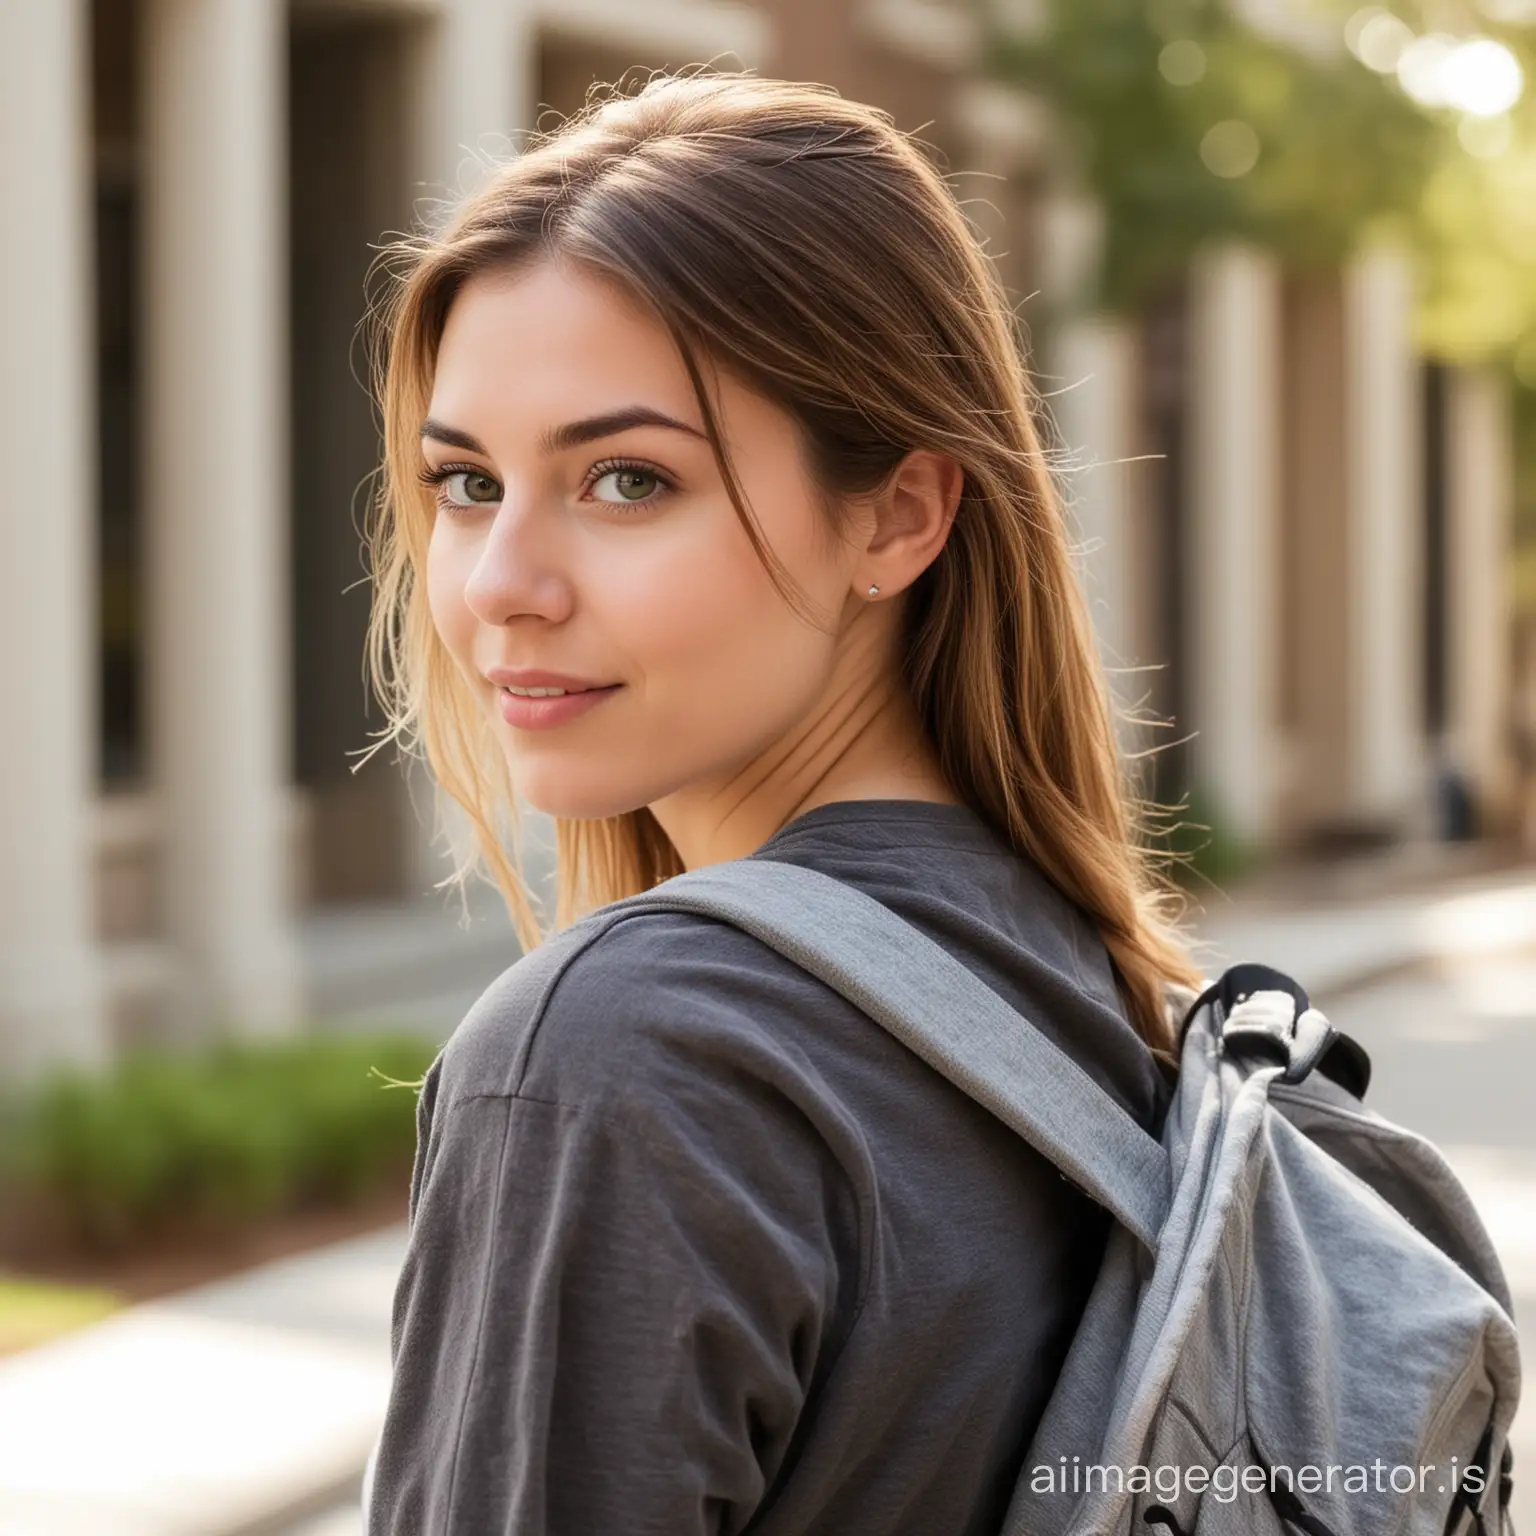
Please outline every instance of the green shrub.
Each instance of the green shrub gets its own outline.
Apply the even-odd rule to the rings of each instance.
[[[10,1110],[0,1155],[0,1176],[35,1233],[45,1229],[52,1241],[102,1252],[118,1251],[168,1235],[220,1236],[292,1210],[353,1205],[408,1172],[415,1145],[415,1093],[408,1091],[436,1055],[432,1043],[412,1036],[310,1036],[270,1043],[222,1043],[195,1056],[150,1050],[131,1055],[106,1077],[59,1072]]]

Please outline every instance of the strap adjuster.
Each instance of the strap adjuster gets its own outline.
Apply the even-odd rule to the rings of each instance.
[[[1258,1049],[1283,1065],[1280,1080],[1291,1084],[1303,1081],[1337,1041],[1344,1038],[1320,1011],[1312,1007],[1306,991],[1287,974],[1256,962],[1231,966],[1195,1005],[1210,1004],[1224,1052]]]

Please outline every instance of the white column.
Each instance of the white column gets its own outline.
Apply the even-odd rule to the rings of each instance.
[[[1068,503],[1070,527],[1081,548],[1081,569],[1100,652],[1112,689],[1123,705],[1131,705],[1144,690],[1144,680],[1125,671],[1139,661],[1134,610],[1132,459],[1136,456],[1137,353],[1132,325],[1114,316],[1094,315],[1061,319],[1055,330],[1048,363],[1055,393],[1051,403],[1067,460],[1061,477]]]
[[[4,335],[4,368],[0,372],[0,523],[6,555],[0,567],[0,1085],[28,1080],[55,1060],[100,1067],[110,1055],[93,934],[92,805],[96,782],[94,533],[96,453],[92,379],[91,169],[89,151],[88,6],[81,0],[0,6],[0,204],[16,221],[0,245],[0,335]]]
[[[1279,280],[1273,260],[1261,252],[1231,245],[1208,251],[1192,266],[1190,313],[1190,498],[1192,562],[1190,633],[1191,720],[1178,724],[1196,732],[1193,744],[1194,778],[1229,833],[1249,843],[1261,843],[1272,833],[1276,785],[1278,693],[1277,658],[1279,587],[1277,563],[1279,366]]]
[[[1513,790],[1507,720],[1511,689],[1512,614],[1509,581],[1513,501],[1513,449],[1508,386],[1489,369],[1455,369],[1450,372],[1447,428],[1448,466],[1448,656],[1450,732],[1454,761],[1473,779],[1481,806],[1498,820],[1508,811]]]
[[[1424,791],[1424,757],[1420,719],[1422,418],[1418,366],[1412,338],[1413,276],[1408,258],[1384,246],[1358,256],[1344,272],[1346,471],[1349,589],[1347,608],[1353,639],[1349,647],[1348,716],[1351,721],[1350,810],[1361,821],[1406,825]]]
[[[145,399],[146,496],[150,543],[153,759],[165,830],[163,902],[178,975],[176,1006],[183,1028],[256,1034],[290,1029],[299,1017],[297,956],[290,911],[287,491],[284,107],[285,7],[276,0],[149,0],[143,7]]]
[[[417,96],[420,175],[434,197],[454,198],[475,188],[483,178],[486,161],[503,159],[522,145],[525,132],[533,128],[538,102],[536,13],[533,0],[442,0],[441,10],[427,34],[421,56]]]
[[[1138,610],[1138,489],[1132,478],[1140,437],[1138,422],[1139,360],[1135,324],[1097,310],[1097,280],[1104,235],[1103,205],[1080,188],[1067,184],[1055,187],[1036,212],[1038,294],[1045,308],[1044,347],[1040,380],[1060,441],[1052,446],[1062,457],[1057,479],[1066,501],[1069,527],[1079,547],[1079,567],[1100,656],[1117,709],[1115,726],[1122,751],[1129,757],[1150,745],[1131,714],[1148,695],[1147,677],[1131,669],[1145,661],[1145,638]],[[1049,138],[1043,128],[1033,136],[1037,143]]]

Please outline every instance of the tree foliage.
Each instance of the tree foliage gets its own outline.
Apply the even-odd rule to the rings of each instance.
[[[992,71],[1052,105],[1067,175],[1093,193],[1104,211],[1104,232],[1096,298],[1108,309],[1133,309],[1180,272],[1201,243],[1240,238],[1274,251],[1293,267],[1335,265],[1372,238],[1388,234],[1414,247],[1422,258],[1421,338],[1427,350],[1453,361],[1502,360],[1536,388],[1536,103],[1529,88],[1508,117],[1474,139],[1455,110],[1420,106],[1390,75],[1376,74],[1345,48],[1309,49],[1258,32],[1228,0],[1041,0],[1038,25],[1010,28],[1002,0],[982,0]],[[1466,1],[1456,14],[1462,33],[1497,36],[1521,58],[1529,81],[1536,62],[1530,30],[1501,24]],[[1389,8],[1419,36],[1446,24],[1447,0],[1400,0]],[[1359,0],[1322,12],[1340,37]],[[1508,12],[1510,0],[1481,0],[1491,10]],[[1497,153],[1488,153],[1491,133],[1506,140]]]

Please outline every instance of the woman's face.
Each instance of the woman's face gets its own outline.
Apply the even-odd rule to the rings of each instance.
[[[776,589],[725,492],[683,362],[664,328],[615,289],[555,263],[542,263],[519,274],[489,274],[468,282],[452,306],[441,343],[422,455],[438,499],[428,556],[428,596],[436,630],[494,724],[521,796],[541,811],[572,818],[606,817],[682,795],[728,808],[818,732],[855,671],[876,665],[873,650],[846,638],[859,609],[861,541],[838,539],[818,505],[791,417],[728,376],[717,381],[718,419],[742,489],[766,540],[822,621],[820,630],[799,617]],[[526,692],[554,687],[565,694],[539,697]]]

